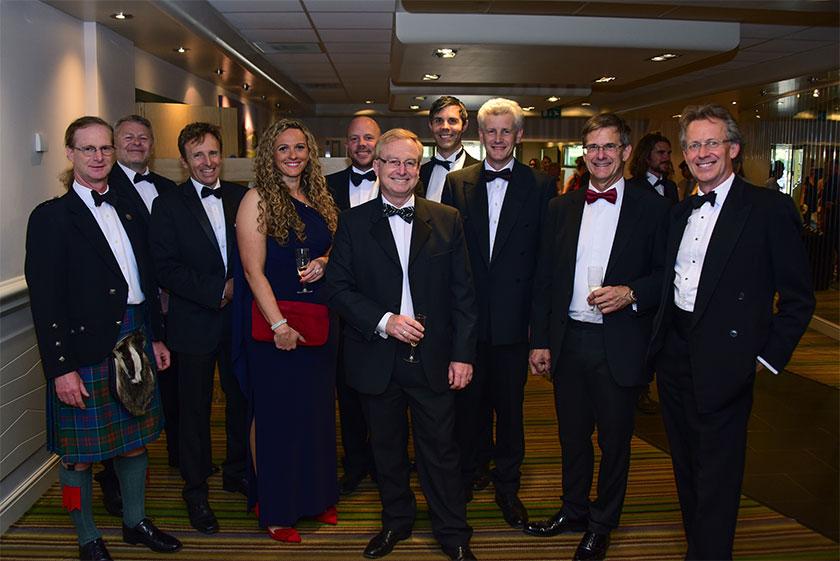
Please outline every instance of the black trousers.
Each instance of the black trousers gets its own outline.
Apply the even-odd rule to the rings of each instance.
[[[744,470],[748,422],[753,400],[752,383],[737,397],[720,410],[710,413],[699,413],[695,395],[687,335],[692,314],[674,310],[671,328],[667,330],[665,345],[657,358],[656,370],[662,414],[670,446],[673,466],[688,547],[685,559],[724,560],[731,559]]]
[[[363,478],[366,474],[374,472],[373,458],[368,435],[368,429],[363,410],[361,398],[356,390],[347,385],[342,348],[339,344],[336,372],[336,391],[339,410],[341,437],[344,453],[343,464],[344,476]]]
[[[179,385],[178,362],[176,353],[171,353],[171,364],[166,370],[158,373],[157,381],[159,386],[165,423],[168,460],[170,465],[177,465],[180,457],[179,448],[180,437],[179,432]]]
[[[578,322],[570,319],[563,343],[561,355],[552,359],[557,361],[554,382],[554,391],[559,437],[562,449],[563,512],[573,519],[589,519],[589,529],[599,533],[608,533],[618,526],[626,491],[630,459],[630,448],[634,425],[635,406],[642,386],[622,387],[615,382],[608,366],[602,325]],[[593,479],[594,457],[592,435],[597,425],[598,432],[597,442],[601,452],[596,500],[590,502],[589,497]]]
[[[405,533],[412,529],[416,515],[416,499],[410,487],[409,457],[407,452],[408,434],[408,412],[410,411],[419,481],[428,503],[432,529],[436,539],[443,546],[467,545],[473,532],[466,522],[466,506],[463,487],[460,482],[459,453],[454,437],[455,405],[453,392],[436,393],[429,389],[420,365],[406,363],[399,356],[395,362],[393,377],[384,393],[376,395],[360,394],[363,406],[370,428],[370,435],[382,505],[382,528]]]
[[[458,444],[462,454],[462,484],[466,486],[471,484],[477,470],[486,464],[492,425],[493,414],[495,414],[495,445],[492,452],[495,465],[492,475],[496,491],[501,494],[516,494],[520,486],[521,466],[525,451],[523,414],[524,392],[528,369],[528,344],[494,345],[479,341],[477,350],[473,381],[456,395],[456,425]]]
[[[232,372],[229,338],[224,338],[215,351],[205,354],[178,353],[179,369],[179,449],[180,472],[185,483],[182,493],[185,500],[191,502],[206,500],[208,492],[206,479],[212,472],[212,460],[210,430],[210,421],[214,371],[218,363],[221,387],[225,395],[226,456],[223,465],[223,475],[238,479],[244,479],[246,474],[246,446],[248,435],[246,401]]]

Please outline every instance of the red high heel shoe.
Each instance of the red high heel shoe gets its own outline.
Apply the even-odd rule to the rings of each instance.
[[[315,520],[322,523],[330,525],[337,525],[338,520],[336,506],[330,506],[322,513],[315,517]]]
[[[274,529],[268,528],[268,533],[271,538],[277,541],[287,543],[301,543],[301,537],[295,528],[284,528],[280,527]]]

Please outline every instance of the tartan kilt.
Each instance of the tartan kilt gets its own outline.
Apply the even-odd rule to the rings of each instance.
[[[133,417],[111,394],[110,385],[111,356],[99,363],[78,368],[78,372],[90,397],[84,398],[86,410],[63,404],[56,395],[53,380],[48,381],[46,394],[47,404],[47,449],[61,456],[64,463],[90,463],[117,456],[138,448],[157,439],[163,427],[160,396],[157,384],[147,412],[143,416]],[[145,304],[127,306],[122,322],[119,338],[138,329],[143,329],[147,337],[146,351],[154,368],[155,363],[151,345],[150,330],[146,321]]]

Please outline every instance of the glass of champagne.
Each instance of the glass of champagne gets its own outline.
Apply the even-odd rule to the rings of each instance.
[[[298,275],[301,276],[310,262],[309,248],[305,247],[295,248],[295,256]],[[301,282],[303,288],[297,291],[298,294],[306,294],[314,292],[310,288],[309,290],[305,282]]]
[[[415,352],[416,348],[420,341],[416,342],[410,342],[411,349],[408,357],[403,360],[409,363],[416,364],[420,362],[419,358],[415,357]],[[426,316],[422,314],[415,314],[414,319],[419,323],[425,327]]]
[[[587,281],[590,292],[590,294],[594,291],[602,287],[604,272],[603,267],[599,266],[588,266],[587,271]],[[595,311],[598,307],[593,305],[591,309]]]

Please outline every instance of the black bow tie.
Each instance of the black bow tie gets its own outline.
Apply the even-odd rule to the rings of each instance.
[[[146,181],[153,184],[151,173],[148,173],[144,175],[139,173],[136,173],[132,182],[136,184],[142,181]]]
[[[484,169],[482,170],[482,174],[486,184],[497,179],[502,179],[506,181],[510,181],[512,176],[512,172],[510,168],[506,168],[499,171]]]
[[[691,200],[692,207],[695,209],[701,208],[703,204],[708,202],[713,208],[715,201],[716,197],[716,193],[713,191],[703,195],[694,195]]]
[[[414,206],[398,208],[386,203],[383,203],[383,214],[385,217],[398,216],[402,218],[406,222],[410,224],[412,223],[414,216],[415,210]]]
[[[93,200],[96,207],[100,207],[103,202],[107,203],[113,207],[115,202],[116,197],[114,192],[109,189],[106,193],[102,194],[98,193],[97,191],[91,190]]]
[[[653,185],[653,187],[655,187],[659,185],[664,185],[664,181],[663,178],[658,178]]]
[[[222,194],[220,188],[210,188],[204,185],[201,190],[201,199],[208,197],[212,195],[221,200]]]
[[[438,165],[445,168],[445,169],[450,170],[452,164],[458,161],[461,157],[464,151],[463,147],[455,157],[454,161],[445,160],[432,156],[431,160],[434,165]]]
[[[362,182],[363,180],[374,181],[376,180],[376,175],[374,171],[370,169],[367,173],[361,174],[356,172],[351,169],[351,174],[350,179],[354,186],[358,187]]]

